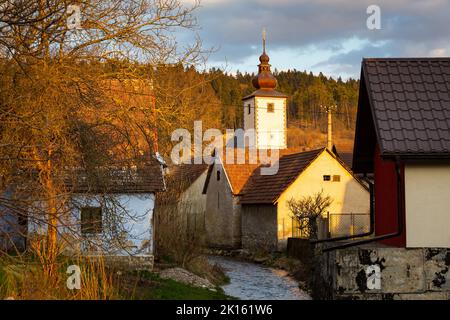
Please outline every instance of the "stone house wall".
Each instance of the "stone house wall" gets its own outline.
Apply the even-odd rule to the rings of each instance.
[[[264,250],[273,251],[277,250],[277,207],[273,205],[242,205],[242,247],[251,251]]]
[[[205,220],[206,202],[207,198],[206,194],[202,193],[205,182],[207,175],[207,170],[205,170],[183,193],[180,198],[178,205],[178,212],[185,214],[184,220],[186,224],[186,229],[189,234],[204,234],[205,230]]]
[[[207,242],[210,247],[230,249],[236,249],[241,247],[241,207],[238,201],[238,197],[233,195],[223,168],[221,164],[214,164],[211,175],[209,179],[207,191],[205,219],[205,226]],[[217,172],[220,171],[220,180],[217,180]]]

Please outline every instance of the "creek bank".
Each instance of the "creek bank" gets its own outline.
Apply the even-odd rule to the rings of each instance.
[[[171,268],[163,270],[159,273],[160,278],[165,279],[169,279],[196,287],[204,288],[209,290],[216,291],[215,286],[207,279],[201,277],[190,272],[185,269],[178,267],[174,267],[176,268]]]
[[[209,259],[212,263],[219,265],[223,269],[230,280],[229,284],[223,285],[222,288],[227,295],[243,299],[265,300],[269,299],[280,300],[310,300],[311,298],[308,293],[300,288],[297,281],[289,275],[287,271],[270,267],[260,263],[260,264],[230,257],[216,256],[210,256]]]
[[[284,253],[275,253],[259,252],[253,253],[243,249],[232,250],[214,249],[209,249],[208,254],[212,256],[219,256],[227,258],[231,258],[239,261],[253,263],[263,265],[263,266],[280,270],[286,271],[288,275],[296,280],[300,289],[311,294],[311,289],[310,285],[313,268],[311,260],[307,259],[304,261],[288,256]]]

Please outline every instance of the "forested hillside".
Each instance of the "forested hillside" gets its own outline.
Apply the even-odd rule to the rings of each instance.
[[[288,143],[292,146],[302,146],[309,147],[322,146],[325,138],[326,128],[326,115],[321,106],[337,105],[337,109],[333,116],[336,143],[341,144],[343,149],[351,149],[358,96],[359,81],[352,79],[347,80],[328,78],[321,73],[316,76],[311,73],[294,70],[283,71],[279,72],[275,70],[274,74],[278,81],[277,90],[288,95]],[[254,89],[251,83],[254,74],[243,73],[237,72],[235,76],[228,74],[216,69],[212,69],[207,73],[211,81],[211,85],[221,103],[222,112],[221,117],[221,122],[224,127],[229,128],[242,127],[242,97],[252,92]]]

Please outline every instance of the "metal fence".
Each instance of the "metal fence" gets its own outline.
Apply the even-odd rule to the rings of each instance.
[[[370,227],[370,217],[369,213],[328,213],[328,232],[327,236],[330,237],[346,236],[364,233],[369,231]]]
[[[370,213],[327,213],[326,217],[319,217],[317,222],[318,226],[318,239],[342,236],[346,236],[364,233],[370,230]],[[292,218],[292,237],[297,238],[304,238],[306,234],[302,234],[302,231],[299,227],[299,223],[296,219]]]
[[[290,237],[297,238],[302,238],[305,236],[302,234],[302,230],[299,227],[299,223],[295,218],[291,218],[291,228],[292,228],[291,232],[292,236]],[[284,223],[283,224],[284,226]]]

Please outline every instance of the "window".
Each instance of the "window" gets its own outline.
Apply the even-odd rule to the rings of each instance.
[[[268,103],[267,106],[267,112],[273,113],[274,111],[274,103]]]
[[[333,182],[340,182],[340,175],[333,175]]]
[[[217,181],[220,181],[221,175],[221,174],[220,170],[217,170],[216,175]]]
[[[251,114],[251,106],[249,103],[247,106],[248,110],[248,114]]]
[[[323,175],[323,181],[330,181],[331,180],[331,176],[329,175]]]
[[[97,234],[102,232],[102,211],[101,207],[81,207],[81,234]]]

